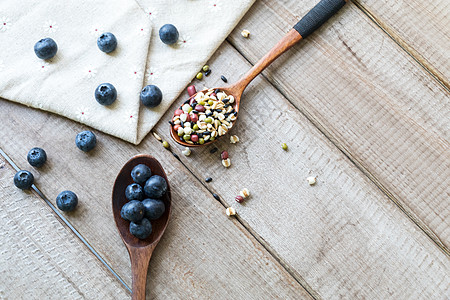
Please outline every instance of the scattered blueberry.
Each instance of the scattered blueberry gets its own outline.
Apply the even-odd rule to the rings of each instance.
[[[46,152],[42,149],[37,147],[30,150],[27,156],[27,159],[30,165],[35,167],[39,167],[43,166],[47,159],[47,157]]]
[[[124,205],[121,210],[121,217],[126,220],[133,222],[137,222],[141,220],[143,218],[144,214],[144,208],[143,203],[137,200],[132,200]]]
[[[210,181],[211,183],[212,179],[211,177],[207,177],[205,180],[205,182],[209,183]]]
[[[159,105],[161,103],[162,99],[162,93],[160,89],[157,86],[153,85],[147,85],[147,86],[143,88],[140,94],[140,99],[143,105],[147,107],[155,107]]]
[[[153,176],[149,178],[145,184],[144,189],[145,195],[152,199],[156,198],[156,199],[160,198],[166,193],[167,189],[167,184],[166,180],[162,177],[158,175],[153,175]]]
[[[143,164],[140,164],[136,166],[132,169],[131,176],[134,182],[141,184],[146,182],[151,176],[152,174],[151,169],[147,166]]]
[[[179,37],[179,34],[177,29],[174,25],[170,24],[166,24],[162,26],[159,31],[159,35],[162,42],[169,45],[176,43]]]
[[[117,46],[117,40],[113,33],[109,33],[111,32],[107,32],[102,34],[98,37],[97,42],[98,47],[102,52],[109,53],[115,50]]]
[[[165,206],[163,202],[164,201],[152,199],[146,199],[142,201],[142,203],[144,207],[144,216],[150,220],[154,220],[158,219],[162,216],[165,211]]]
[[[96,137],[93,132],[89,131],[84,131],[77,134],[75,141],[77,147],[81,150],[85,152],[87,152],[93,149],[96,145]]]
[[[73,211],[76,207],[78,203],[78,199],[76,195],[76,194],[71,191],[63,191],[57,196],[56,201],[57,206],[60,210],[68,212]]]
[[[34,45],[34,51],[38,58],[46,60],[52,58],[56,55],[58,48],[56,43],[53,39],[49,38],[45,38],[40,40]]]
[[[95,93],[95,98],[99,104],[107,106],[110,105],[115,102],[115,101],[117,97],[117,91],[115,87],[111,84],[109,83],[102,83],[96,88]]]
[[[14,177],[14,182],[15,186],[23,190],[31,188],[34,182],[34,177],[31,172],[24,170],[20,170],[22,171],[17,172]]]
[[[125,195],[128,200],[142,200],[144,195],[142,187],[138,184],[137,183],[133,183],[133,184],[128,185],[125,191]]]
[[[131,234],[140,239],[144,239],[151,235],[152,230],[152,226],[149,220],[145,218],[144,218],[139,222],[131,222],[130,225],[129,229]]]

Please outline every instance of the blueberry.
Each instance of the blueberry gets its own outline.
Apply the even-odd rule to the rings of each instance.
[[[140,94],[140,99],[143,105],[147,107],[155,107],[157,106],[161,103],[162,99],[162,93],[160,89],[157,86],[153,85],[147,85],[147,86],[143,88]]]
[[[132,200],[124,205],[121,210],[121,217],[126,220],[133,222],[137,222],[141,220],[143,218],[144,214],[144,207],[142,203],[140,201],[136,200]]]
[[[102,52],[109,53],[115,50],[117,46],[117,40],[113,33],[107,32],[102,34],[101,34],[97,40],[97,43],[98,47]]]
[[[31,187],[34,182],[34,177],[31,172],[24,170],[20,170],[22,171],[17,172],[14,177],[14,182],[15,186],[23,190],[31,188]]]
[[[140,239],[144,239],[151,235],[152,230],[152,226],[149,220],[145,218],[144,218],[139,222],[131,222],[130,225],[129,229],[131,234]]]
[[[155,176],[150,177],[145,184],[144,189],[145,195],[146,195],[150,198],[160,198],[166,193],[167,189],[167,184],[166,180],[162,177],[158,175],[153,175]]]
[[[115,102],[115,101],[117,97],[117,91],[115,87],[112,84],[108,83],[102,83],[96,88],[95,93],[95,98],[98,103],[106,106],[110,105]]]
[[[159,31],[159,35],[162,42],[169,45],[176,43],[179,37],[179,34],[177,29],[174,25],[170,24],[166,24],[162,26]]]
[[[134,182],[141,184],[146,182],[151,176],[152,174],[151,169],[147,166],[143,164],[140,164],[136,166],[132,169],[131,176]]]
[[[74,192],[70,191],[63,191],[57,196],[56,201],[57,206],[60,210],[68,212],[73,211],[76,207],[78,203],[78,198]]]
[[[142,201],[142,203],[144,207],[144,216],[150,220],[154,220],[158,219],[162,216],[165,211],[165,206],[163,202],[164,201],[152,199],[146,199]]]
[[[93,132],[89,131],[84,131],[77,134],[75,141],[77,147],[81,150],[85,152],[87,152],[93,149],[96,145],[96,137]]]
[[[46,152],[42,149],[37,147],[30,150],[27,156],[27,159],[30,165],[35,167],[39,167],[43,166],[47,159],[47,157]]]
[[[128,200],[142,200],[144,195],[142,187],[138,184],[137,183],[133,183],[133,184],[128,185],[125,191],[125,195]]]
[[[49,38],[45,38],[40,40],[34,45],[34,51],[38,58],[46,60],[52,58],[56,55],[58,48],[56,43],[53,39]]]

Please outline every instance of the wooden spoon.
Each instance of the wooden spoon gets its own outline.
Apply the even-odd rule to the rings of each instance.
[[[128,251],[131,260],[132,276],[132,300],[145,300],[147,273],[150,259],[154,250],[161,238],[167,226],[171,210],[171,198],[169,182],[165,173],[160,163],[153,157],[149,155],[137,155],[129,160],[120,171],[117,177],[113,188],[112,199],[112,206],[115,222],[121,237]],[[129,201],[125,197],[125,190],[128,185],[132,183],[131,172],[134,167],[139,164],[143,164],[148,166],[151,170],[153,175],[159,175],[165,179],[167,183],[167,191],[161,200],[165,202],[165,212],[159,219],[151,221],[152,227],[152,232],[150,236],[143,240],[137,238],[130,233],[129,228],[130,222],[121,218],[121,210],[123,205]]]
[[[258,75],[268,66],[281,55],[301,40],[306,38],[342,8],[348,0],[321,0],[318,4],[307,13],[270,51],[263,57],[236,83],[226,87],[213,88],[224,91],[228,95],[233,95],[235,99],[234,108],[236,112],[239,112],[241,97],[245,89],[252,80]],[[208,142],[202,145],[198,144],[191,144],[187,143],[179,137],[172,125],[170,132],[172,139],[181,145],[188,147],[195,147],[212,144],[212,142]],[[195,97],[196,94],[190,97],[190,98]],[[217,140],[216,138],[213,142]]]

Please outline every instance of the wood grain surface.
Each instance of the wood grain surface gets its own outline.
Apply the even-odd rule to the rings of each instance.
[[[231,145],[228,138],[219,139],[215,145],[194,149],[191,157],[184,157],[181,153],[182,147],[173,146],[174,151],[180,156],[184,164],[201,180],[209,176],[213,178],[212,182],[205,184],[211,192],[219,194],[226,205],[231,205],[236,209],[242,223],[292,270],[292,274],[305,280],[320,298],[404,299],[427,298],[442,299],[448,291],[450,268],[449,259],[434,242],[421,230],[372,182],[308,120],[265,80],[259,77],[248,87],[242,98],[239,120],[229,134],[238,134],[241,141],[237,144]],[[212,88],[221,84],[219,77],[223,71],[231,83],[251,66],[229,45],[223,45],[208,63],[217,73],[200,83]],[[170,110],[154,130],[165,139],[169,139],[169,127],[167,123],[171,116]],[[244,188],[250,189],[251,197],[241,206],[233,198]],[[221,164],[220,154],[221,150],[228,150],[232,166],[226,170]],[[311,188],[306,181],[307,176],[316,176],[319,183]],[[282,142],[287,143],[289,150],[284,152],[281,147]],[[209,152],[214,146],[219,150],[213,156]],[[178,104],[188,97],[185,93]]]
[[[305,115],[381,189],[407,214],[447,253],[450,242],[450,162],[449,139],[450,128],[449,93],[426,71],[354,5],[349,3],[334,18],[306,40],[293,48],[288,55],[282,57],[266,70],[265,75],[290,102]],[[231,35],[230,42],[253,64],[294,24],[294,20],[308,11],[315,4],[314,0],[280,2],[263,0],[256,3]],[[241,38],[240,32],[244,27],[254,33],[249,40]],[[258,35],[258,28],[265,28],[264,34]]]
[[[123,279],[127,284],[131,286],[131,269],[128,255],[115,226],[111,209],[111,192],[116,175],[129,158],[139,153],[151,154],[161,162],[171,183],[172,195],[172,215],[167,229],[152,257],[147,280],[147,296],[151,299],[174,299],[178,298],[201,299],[309,299],[310,297],[296,280],[255,239],[238,221],[226,217],[224,209],[182,164],[150,136],[138,147],[97,132],[97,148],[88,155],[76,148],[74,142],[76,134],[87,128],[55,115],[31,109],[10,102],[0,101],[0,118],[8,121],[9,126],[0,132],[0,147],[22,168],[28,168],[35,176],[37,185],[54,205],[58,192],[68,189],[75,192],[80,200],[77,210],[65,216],[71,223]],[[31,168],[26,161],[26,153],[34,146],[45,148],[48,158],[46,165],[40,169]]]
[[[415,0],[401,1],[379,0],[352,0],[358,5],[399,43],[403,47],[450,89],[450,17],[450,2],[447,0]]]
[[[150,262],[146,295],[150,299],[450,299],[450,126],[448,1],[419,1],[353,0],[320,29],[280,58],[249,86],[243,95],[238,121],[231,133],[240,136],[240,143],[232,145],[226,137],[205,148],[193,149],[190,158],[182,155],[183,148],[170,141],[168,121],[177,104],[173,105],[154,130],[172,145],[168,152],[151,134],[137,147],[95,131],[99,142],[96,149],[87,155],[74,146],[75,135],[86,127],[49,113],[35,110],[4,100],[0,100],[0,147],[16,164],[33,172],[37,185],[54,205],[57,193],[66,189],[76,192],[80,201],[77,211],[63,215],[126,283],[131,286],[131,273],[128,255],[115,227],[111,209],[111,191],[116,175],[127,160],[138,153],[152,154],[161,162],[171,183],[173,209],[170,223]],[[12,185],[13,169],[0,157],[1,240],[0,253],[7,263],[0,263],[0,299],[130,299],[129,292],[59,219],[49,206],[34,194],[20,191]],[[225,75],[230,83],[235,82],[287,32],[319,0],[287,1],[259,0],[251,9],[210,61],[212,73],[202,81],[193,81],[197,88],[223,86],[220,75]],[[28,165],[25,154],[35,146],[46,149],[49,159],[44,168],[36,169]],[[219,161],[221,150],[228,150],[232,166],[226,170]],[[242,205],[233,199],[245,187],[252,194]],[[237,217],[226,218],[224,211],[230,205],[237,210]],[[305,179],[310,176],[317,177],[317,184],[310,187]],[[240,35],[243,28],[252,32],[247,40]],[[281,150],[281,143],[288,143],[288,151]],[[208,176],[214,178],[209,184],[203,180]],[[186,99],[188,93],[183,93],[178,102]],[[220,201],[215,200],[211,193],[218,193]],[[209,151],[215,147],[219,149],[213,155]]]
[[[0,224],[0,253],[1,257],[0,270],[1,277],[0,292],[0,299],[126,299],[130,295],[128,291],[105,267],[71,231],[60,223],[48,205],[34,193],[21,191],[12,184],[12,179],[16,171],[0,156],[0,193],[1,197]]]

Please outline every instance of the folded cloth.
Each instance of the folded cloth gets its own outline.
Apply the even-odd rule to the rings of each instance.
[[[59,114],[78,121],[105,132],[131,142],[136,142],[139,111],[138,93],[142,87],[151,33],[151,23],[135,1],[125,0],[87,0],[67,1],[35,0],[7,1],[0,1],[0,43],[2,51],[0,53],[0,97]],[[114,85],[118,92],[118,97],[112,106],[103,106],[97,103],[94,97],[94,92],[97,86],[105,81]],[[58,51],[55,57],[47,61],[39,59],[34,52],[34,44],[41,39],[47,37],[54,39],[58,46]],[[100,51],[97,45],[97,37],[104,32],[111,32],[117,37],[118,43],[117,49],[109,54]],[[8,126],[3,121],[1,126]]]
[[[184,1],[144,0],[97,0],[57,1],[43,0],[39,1],[25,0],[19,1],[5,0],[0,2],[0,44],[2,48],[0,55],[0,97],[59,114],[135,144],[142,140],[229,33],[255,0],[188,0]],[[163,92],[163,102],[156,108],[151,109],[140,105],[139,96],[140,91],[145,84],[156,84]],[[38,59],[33,50],[34,44],[43,37],[52,37],[58,45],[58,54],[48,61]],[[94,90],[102,82],[109,82],[117,88],[118,97],[112,106],[102,106],[95,101]],[[176,46],[163,45],[158,36],[159,27],[167,23],[175,24],[181,34]],[[96,43],[97,37],[104,32],[111,32],[118,38],[118,48],[108,55],[100,51]],[[155,24],[153,32],[151,22]]]

